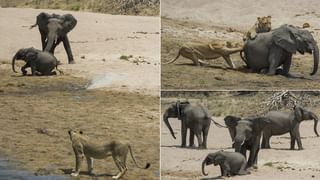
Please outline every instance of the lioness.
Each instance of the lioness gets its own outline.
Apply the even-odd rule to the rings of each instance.
[[[76,159],[76,163],[75,172],[70,175],[75,176],[79,175],[83,159],[86,158],[88,167],[88,173],[92,175],[93,167],[93,159],[103,159],[112,156],[114,161],[120,172],[116,175],[111,178],[118,179],[123,176],[127,169],[126,165],[126,161],[128,150],[129,150],[132,158],[134,162],[137,167],[142,169],[146,169],[150,167],[150,165],[148,162],[145,167],[140,167],[133,156],[131,148],[129,144],[123,144],[119,142],[115,141],[110,141],[106,143],[102,144],[95,142],[84,135],[82,131],[77,132],[72,130],[68,131]]]
[[[172,60],[168,62],[167,62],[161,64],[168,64],[172,63],[178,59],[180,55],[193,61],[193,63],[197,66],[201,66],[199,65],[207,64],[202,60],[207,60],[216,59],[220,57],[223,57],[226,62],[230,67],[234,69],[236,67],[235,66],[230,57],[230,53],[231,54],[238,52],[242,50],[242,47],[235,47],[228,41],[216,40],[211,43],[196,42],[192,42],[184,44],[180,49],[177,56]]]
[[[265,16],[261,17],[257,17],[257,21],[256,22],[249,30],[245,35],[243,39],[244,41],[249,38],[252,39],[254,39],[257,35],[257,33],[267,32],[271,31],[271,16]]]

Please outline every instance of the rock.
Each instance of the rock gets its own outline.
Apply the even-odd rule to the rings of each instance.
[[[79,58],[84,59],[85,59],[85,56],[83,55]]]

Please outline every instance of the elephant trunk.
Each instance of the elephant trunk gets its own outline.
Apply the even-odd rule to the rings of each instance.
[[[235,151],[236,152],[240,152],[241,150],[241,148],[245,141],[245,138],[240,138],[242,137],[238,138],[240,137],[235,137],[234,145]]]
[[[206,158],[202,163],[202,173],[205,177],[206,176],[208,175],[209,174],[205,172],[206,160]]]
[[[12,59],[12,68],[13,72],[17,73],[17,71],[15,69],[15,60],[17,59],[19,51],[14,55],[14,57]]]
[[[317,72],[318,67],[319,63],[319,49],[316,42],[314,42],[313,46],[313,50],[314,64],[312,73],[309,74],[311,75],[315,75]]]
[[[311,116],[314,120],[314,131],[317,136],[319,136],[318,132],[317,131],[318,117],[313,113],[311,113]]]
[[[174,139],[176,139],[175,135],[174,134],[173,130],[169,122],[168,117],[169,119],[168,111],[166,111],[163,116],[163,119],[166,125],[170,131],[171,134]]]
[[[53,50],[52,52],[55,41],[56,43],[57,36],[56,32],[49,32],[46,46],[44,50],[44,51],[51,52],[52,54]]]

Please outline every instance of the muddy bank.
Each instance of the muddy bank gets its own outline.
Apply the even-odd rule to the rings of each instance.
[[[68,177],[64,176],[43,175],[37,176],[39,175],[35,175],[29,172],[24,170],[20,170],[16,167],[15,167],[11,164],[10,164],[9,160],[0,157],[0,179],[9,179],[14,180],[12,179],[27,180],[65,180],[69,179]]]

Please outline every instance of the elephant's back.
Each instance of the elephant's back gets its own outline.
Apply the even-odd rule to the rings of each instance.
[[[50,71],[54,69],[57,64],[58,63],[56,58],[51,54],[47,52],[39,52],[38,55],[38,60],[40,61],[37,61],[38,66],[36,67],[38,67],[38,71],[43,72]]]
[[[244,51],[246,56],[246,61],[250,68],[255,69],[253,70],[259,71],[264,68],[268,68],[269,66],[268,58],[269,54],[269,48],[271,45],[272,41],[270,32],[266,33],[259,33],[256,37],[255,39],[247,41],[244,47]]]
[[[210,119],[210,117],[208,113],[207,109],[200,105],[191,105],[186,108],[186,113],[188,113],[188,114],[187,118],[188,117],[192,119],[193,119],[194,122],[197,121],[203,121],[205,119]],[[199,122],[196,122],[197,123]]]
[[[290,130],[290,122],[291,124],[290,117],[290,113],[284,112],[275,111],[271,111],[267,113],[265,117],[266,117],[272,122],[268,125],[267,125],[265,129],[270,130],[272,135],[280,135],[286,133]]]

